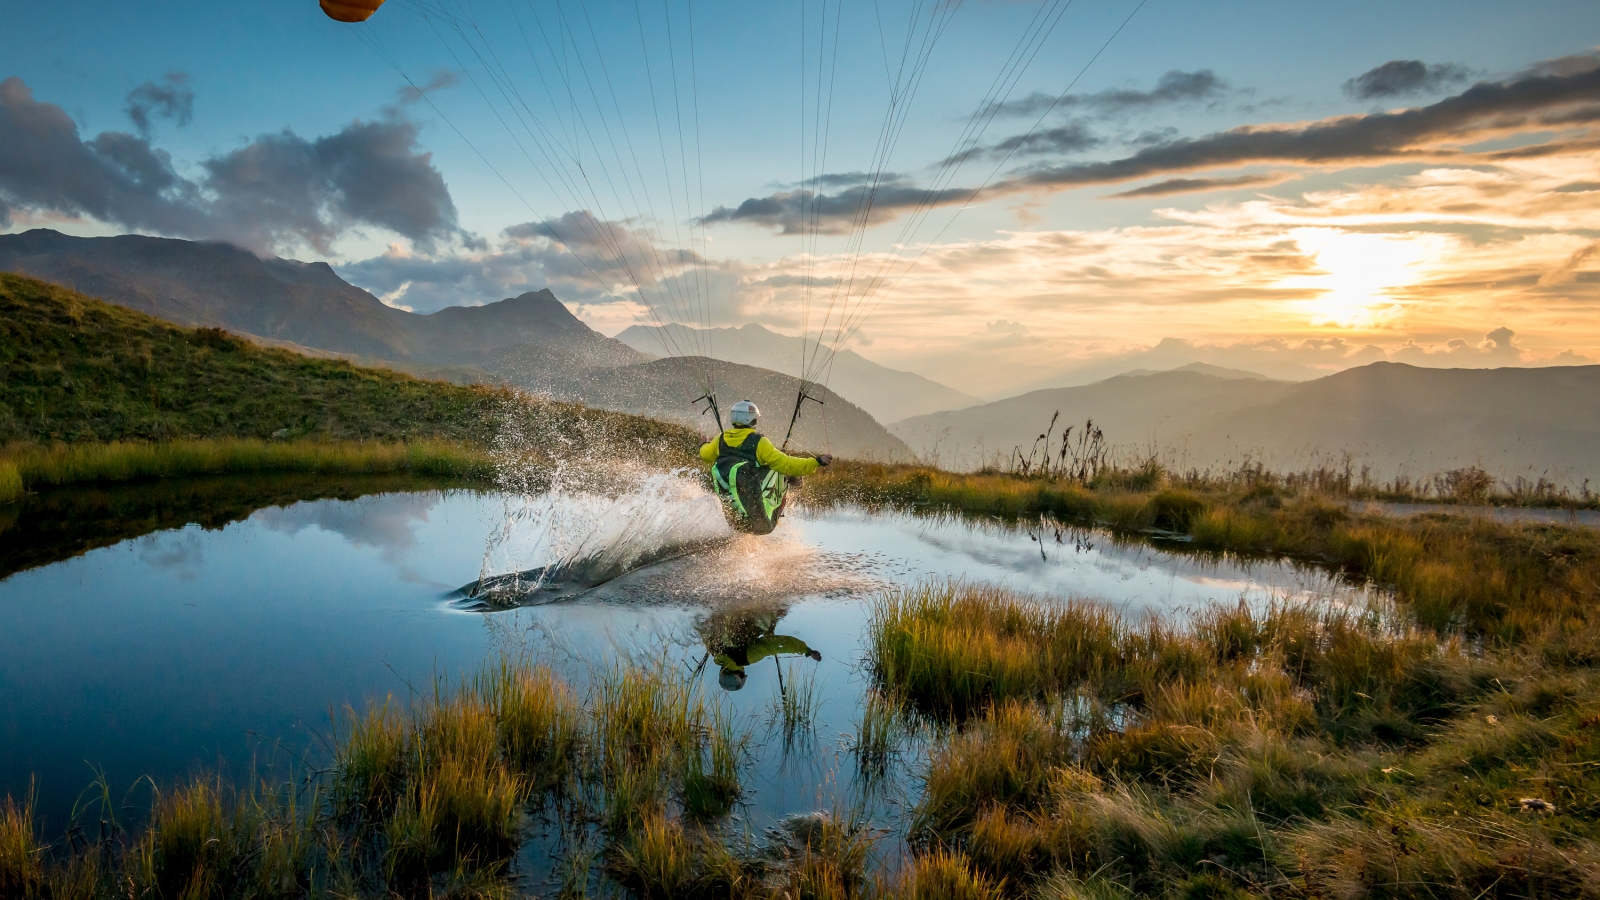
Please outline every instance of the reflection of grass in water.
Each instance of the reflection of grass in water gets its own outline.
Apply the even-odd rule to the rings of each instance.
[[[725,711],[718,709],[713,712],[705,731],[703,748],[689,748],[683,778],[682,799],[685,815],[697,819],[709,819],[722,816],[729,811],[742,792],[739,768],[748,747],[749,737],[748,733],[736,733],[731,719]]]
[[[858,771],[871,779],[884,775],[897,748],[906,737],[905,725],[899,705],[892,697],[876,689],[869,689],[865,694],[852,745]]]
[[[792,746],[798,741],[814,732],[817,716],[822,700],[816,686],[817,670],[811,665],[785,666],[780,688],[770,702],[768,726],[778,726],[786,747]],[[774,658],[775,666],[784,666],[783,658]]]

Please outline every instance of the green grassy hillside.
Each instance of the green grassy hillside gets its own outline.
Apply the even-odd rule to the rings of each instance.
[[[688,463],[698,438],[687,429],[650,419],[533,398],[505,389],[456,385],[263,347],[213,328],[187,329],[34,279],[0,273],[0,503],[36,487],[91,481],[114,481],[156,476],[262,471],[460,474],[488,471],[486,450],[508,423],[527,436],[520,451],[547,460],[570,455],[572,447],[603,446],[609,452],[670,465]]]
[[[420,437],[481,438],[485,390],[422,380],[384,370],[360,368],[344,361],[309,358],[283,350],[262,348],[217,329],[187,329],[41,281],[0,273],[0,441],[61,441],[164,440],[183,437],[326,437],[332,439],[404,440]]]

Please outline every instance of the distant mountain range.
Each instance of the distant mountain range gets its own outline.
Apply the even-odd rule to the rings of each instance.
[[[1280,470],[1336,460],[1347,452],[1358,465],[1371,465],[1383,478],[1402,473],[1415,477],[1475,464],[1503,477],[1546,477],[1572,484],[1600,476],[1600,366],[1481,369],[1439,369],[1380,362],[1306,382],[1279,382],[1235,372],[1220,376],[1206,367],[1112,377],[1088,386],[1043,390],[968,409],[912,418],[890,425],[918,454],[961,468],[1008,456],[1016,446],[1026,453],[1057,410],[1062,416],[1056,430],[1092,419],[1126,457],[1154,451],[1181,467],[1220,468],[1253,459]]]
[[[881,366],[846,348],[834,355],[827,383],[831,389],[838,391],[883,423],[940,411],[959,409],[981,403],[981,399],[919,375]],[[711,347],[718,359],[794,374],[798,371],[803,353],[816,348],[814,342],[772,332],[755,322],[736,328],[697,329],[674,323],[662,326],[633,325],[616,336],[618,340],[637,351],[654,355],[665,354],[669,348]]]
[[[0,270],[37,277],[182,325],[220,327],[259,342],[320,356],[335,355],[429,377],[512,384],[573,401],[709,426],[692,405],[705,373],[713,373],[721,390],[754,398],[766,409],[765,427],[781,435],[800,385],[795,378],[738,363],[651,359],[624,344],[595,332],[577,318],[547,289],[476,307],[451,307],[426,316],[395,309],[340,278],[327,264],[261,257],[230,245],[128,235],[103,238],[79,238],[41,229],[0,237]],[[837,395],[829,395],[826,418],[811,408],[796,425],[794,446],[852,456],[888,457],[906,454],[905,445],[868,414]]]
[[[640,361],[646,357],[589,329],[546,289],[479,307],[451,307],[426,316],[391,308],[369,293],[342,280],[328,264],[259,257],[231,245],[128,235],[104,238],[76,238],[46,229],[0,236],[0,269],[47,280],[182,325],[219,327],[253,337],[371,359],[424,365],[477,367],[492,353],[509,348],[538,347],[552,364],[615,365]]]
[[[1132,371],[1083,386],[1040,390],[985,405],[946,385],[885,368],[849,352],[840,354],[824,405],[806,404],[791,446],[859,457],[896,458],[912,452],[950,467],[973,466],[1028,449],[1058,409],[1061,428],[1092,418],[1125,457],[1156,451],[1177,467],[1220,468],[1252,459],[1281,470],[1337,460],[1343,453],[1383,474],[1422,475],[1477,464],[1503,477],[1542,475],[1573,484],[1600,476],[1600,366],[1486,369],[1438,369],[1379,362],[1310,381],[1277,381],[1256,373],[1195,362],[1172,371]],[[547,290],[424,316],[398,310],[344,281],[327,264],[263,258],[227,245],[133,236],[90,239],[39,230],[0,236],[0,269],[43,278],[182,325],[218,326],[265,344],[451,380],[507,383],[599,407],[639,413],[711,429],[693,402],[712,379],[725,405],[746,396],[764,409],[763,430],[781,440],[799,387],[786,362],[799,356],[798,341],[753,325],[710,334],[721,360],[687,357],[651,358],[639,349],[658,343],[650,329],[631,329],[618,341],[592,331]],[[958,408],[904,417],[896,415],[943,405]],[[887,430],[871,413],[900,419]]]

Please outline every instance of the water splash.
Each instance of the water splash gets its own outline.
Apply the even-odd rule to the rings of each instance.
[[[688,469],[661,470],[615,452],[620,443],[601,420],[577,437],[527,406],[503,414],[494,449],[498,482],[505,507],[503,521],[487,541],[478,579],[455,593],[470,608],[502,608],[567,599],[642,567],[728,542],[733,536],[720,501],[709,491],[699,473]]]

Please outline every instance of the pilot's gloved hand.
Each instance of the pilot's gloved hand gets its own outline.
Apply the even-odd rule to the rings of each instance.
[[[833,460],[832,454],[822,453],[815,457],[819,464],[819,466],[825,467],[831,464]]]
[[[811,648],[806,654],[809,657],[816,661],[820,661],[822,657],[821,652]]]

